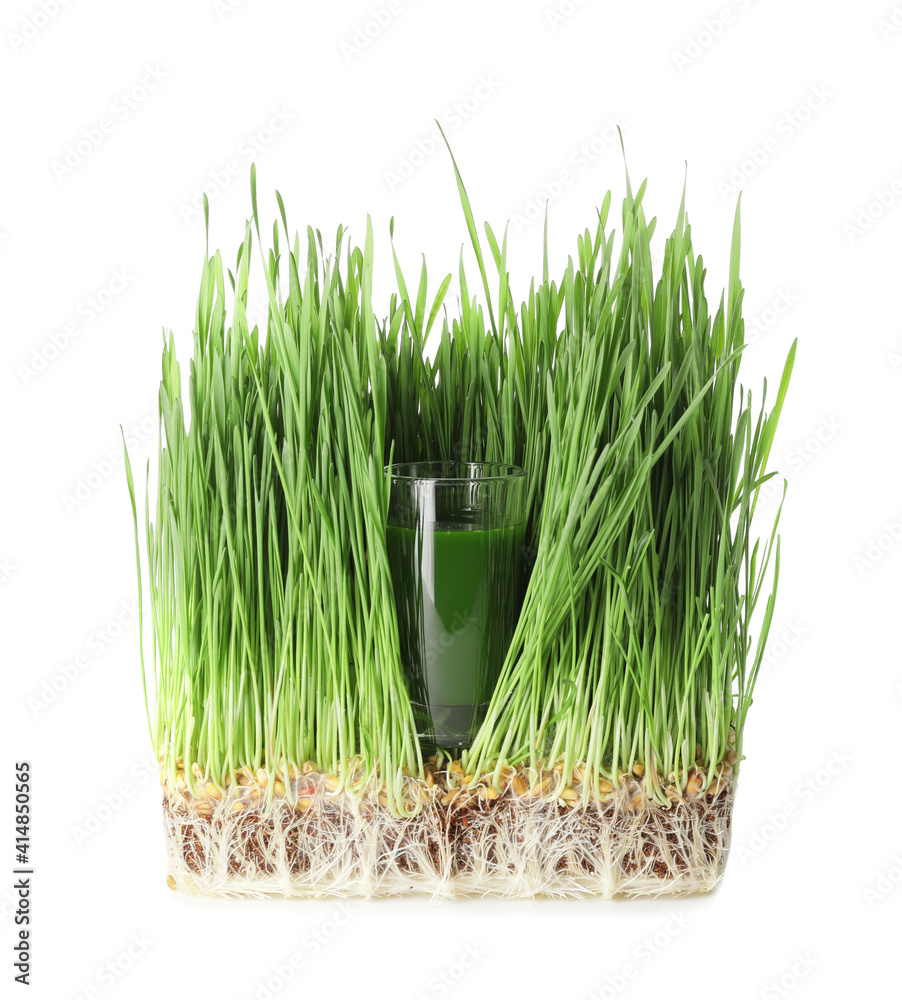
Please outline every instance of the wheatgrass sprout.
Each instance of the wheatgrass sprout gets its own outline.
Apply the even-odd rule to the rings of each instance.
[[[278,290],[278,229],[264,265],[271,302],[267,343],[248,327],[245,311],[253,232],[249,226],[238,256],[237,277],[227,274],[233,291],[232,324],[227,327],[224,272],[219,254],[205,260],[186,405],[172,336],[164,346],[160,407],[162,433],[156,518],[147,527],[158,700],[153,737],[171,783],[182,779],[192,795],[201,787],[192,765],[219,791],[242,768],[265,772],[269,796],[279,775],[312,759],[345,782],[361,761],[364,778],[382,761],[389,798],[397,801],[395,771],[421,769],[399,662],[384,543],[386,497],[383,458],[385,395],[370,306],[372,239],[365,254],[348,249],[345,276],[329,261],[321,261],[311,233],[306,266],[298,267],[298,243],[288,254],[291,288],[283,303]]]
[[[580,271],[570,266],[562,284],[572,316],[567,325],[568,356],[581,361],[573,376],[565,368],[548,399],[552,462],[545,480],[538,556],[518,629],[488,718],[467,758],[467,768],[478,771],[494,762],[497,775],[509,762],[563,760],[565,773],[581,762],[587,765],[586,796],[603,781],[616,783],[638,763],[647,777],[647,795],[663,805],[701,773],[705,789],[721,760],[741,750],[742,729],[774,608],[770,595],[755,651],[751,649],[751,622],[774,553],[776,523],[762,553],[752,536],[751,520],[794,360],[795,344],[788,357],[774,411],[753,413],[751,396],[736,385],[744,339],[738,274],[740,229],[737,205],[728,299],[711,318],[705,301],[703,262],[694,256],[683,203],[675,231],[667,242],[663,271],[655,288],[651,274],[650,233],[641,205],[644,187],[634,199],[627,183],[620,267],[613,275],[604,202],[594,242],[588,231],[580,241]],[[617,362],[620,371],[613,388],[605,367]]]
[[[479,274],[480,294],[472,294],[460,256],[460,315],[448,316],[446,275],[431,298],[425,261],[414,291],[392,249],[397,288],[383,317],[373,300],[374,234],[368,220],[362,250],[339,228],[331,257],[318,230],[292,235],[281,196],[269,248],[262,239],[253,169],[251,212],[233,271],[205,250],[190,367],[183,378],[172,334],[164,335],[156,498],[146,495],[143,561],[132,468],[125,464],[135,521],[139,582],[146,565],[153,640],[148,717],[161,768],[171,887],[208,894],[357,895],[635,895],[710,890],[724,872],[743,731],[773,612],[780,557],[776,522],[760,531],[754,516],[796,352],[793,344],[772,406],[738,382],[744,339],[737,205],[728,286],[716,309],[708,309],[703,258],[695,254],[683,199],[656,276],[649,246],[656,226],[627,180],[619,237],[608,228],[610,193],[558,281],[550,280],[546,234],[542,276],[518,304],[507,271],[508,240],[485,225],[486,255],[457,163],[453,167]],[[529,579],[519,621],[482,727],[460,758],[420,751],[401,655],[386,540],[391,462],[452,459],[521,465],[527,477]],[[250,275],[261,270],[269,304],[265,331],[246,318]]]

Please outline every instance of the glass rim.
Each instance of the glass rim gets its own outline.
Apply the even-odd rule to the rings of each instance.
[[[511,464],[491,462],[471,462],[460,460],[433,460],[399,463],[385,467],[386,473],[391,475],[392,479],[401,482],[423,482],[447,484],[478,483],[524,479],[526,474],[522,467]],[[451,466],[480,470],[479,474],[462,476],[446,475],[433,475],[400,471],[418,469],[440,470]]]

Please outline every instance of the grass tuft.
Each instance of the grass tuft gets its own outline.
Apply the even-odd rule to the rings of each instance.
[[[454,162],[459,195],[480,273],[485,305],[470,293],[461,262],[461,314],[447,316],[448,274],[431,300],[425,261],[413,295],[392,248],[398,288],[382,320],[373,301],[374,238],[369,219],[362,251],[338,230],[334,256],[325,256],[320,231],[290,235],[283,198],[269,249],[261,238],[254,169],[251,175],[252,213],[232,271],[205,251],[190,365],[183,378],[171,331],[163,343],[157,497],[146,496],[145,544],[153,638],[151,735],[173,786],[181,769],[192,794],[201,779],[221,788],[243,766],[273,777],[311,761],[351,791],[379,778],[394,812],[402,812],[402,776],[424,774],[399,649],[385,538],[391,461],[452,459],[520,464],[527,471],[529,583],[519,623],[484,724],[463,760],[467,773],[500,772],[509,765],[586,767],[586,789],[617,782],[637,764],[644,764],[649,795],[659,803],[742,748],[742,734],[772,617],[780,561],[776,519],[760,540],[753,518],[795,357],[793,344],[772,407],[738,382],[744,335],[737,204],[727,292],[713,313],[707,304],[704,261],[694,250],[683,197],[659,275],[653,273],[650,242],[657,224],[644,213],[645,183],[623,200],[619,243],[608,229],[610,193],[557,281],[548,280],[547,220],[542,278],[517,305],[506,268],[508,239],[485,227],[489,253],[484,256],[467,191]],[[248,284],[256,248],[269,300],[265,330],[248,323]],[[134,481],[127,463],[140,580],[141,562]],[[497,271],[494,299],[486,261]],[[756,637],[751,624],[763,597]]]

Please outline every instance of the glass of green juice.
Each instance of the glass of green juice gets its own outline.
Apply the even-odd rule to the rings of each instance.
[[[387,545],[399,626],[401,658],[405,668],[419,740],[427,748],[459,748],[468,746],[484,716],[518,620],[523,592],[523,554],[526,518],[525,473],[520,467],[502,464],[443,461],[400,464],[391,467],[391,494],[387,532]]]

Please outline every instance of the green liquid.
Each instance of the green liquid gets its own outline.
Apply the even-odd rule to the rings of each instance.
[[[488,529],[467,527],[434,529],[387,526],[387,543],[399,622],[401,656],[406,671],[419,737],[425,744],[441,747],[467,746],[483,718],[511,640],[520,610],[524,524]]]

